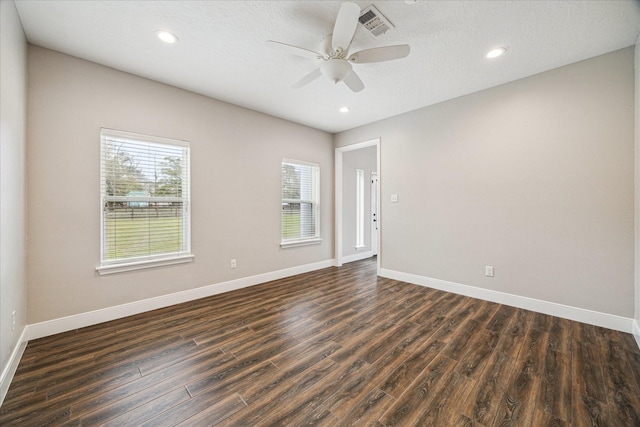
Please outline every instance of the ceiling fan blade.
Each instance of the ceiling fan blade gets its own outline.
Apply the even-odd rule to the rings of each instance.
[[[265,42],[266,45],[270,47],[287,53],[309,58],[316,59],[320,58],[324,58],[324,55],[320,53],[312,51],[308,49],[280,42],[270,40]]]
[[[305,76],[292,85],[292,88],[297,89],[298,89],[308,84],[316,79],[322,75],[320,68],[318,68]]]
[[[362,81],[359,77],[355,72],[356,71],[350,71],[352,72],[345,77],[343,81],[353,92],[359,92],[363,90],[364,89],[364,85]]]
[[[368,49],[354,53],[347,59],[350,61],[356,63],[372,63],[393,60],[403,58],[409,55],[410,49],[410,45],[395,45],[393,46],[388,46]]]
[[[347,51],[356,30],[360,13],[360,7],[354,3],[346,2],[341,5],[334,27],[332,38],[332,48],[336,50]]]

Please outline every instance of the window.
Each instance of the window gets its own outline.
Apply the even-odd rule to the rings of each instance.
[[[101,129],[101,264],[98,271],[102,274],[189,261],[194,257],[190,254],[190,199],[189,142],[180,141],[106,129]]]
[[[281,246],[285,247],[319,242],[319,164],[310,163],[293,160],[283,159],[282,164],[282,241]]]
[[[364,199],[365,201],[364,192],[364,170],[360,169],[356,169],[356,249],[361,249],[365,247],[364,240]]]

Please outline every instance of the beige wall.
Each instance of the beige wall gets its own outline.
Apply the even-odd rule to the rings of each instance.
[[[333,148],[330,134],[265,115],[38,47],[29,46],[29,140],[28,153],[29,215],[29,323],[34,323],[277,270],[333,259]],[[95,271],[100,254],[99,132],[102,127],[191,141],[192,250],[196,257],[194,263],[98,277]],[[321,170],[321,245],[280,249],[281,161],[282,157],[320,163]],[[232,271],[228,265],[231,258],[237,259],[238,268]]]
[[[27,323],[26,248],[25,193],[26,108],[27,94],[27,43],[13,1],[0,1],[0,208],[0,372],[4,372],[8,365],[10,355],[19,343],[20,335]],[[16,327],[12,327],[12,312],[16,311]]]
[[[381,137],[382,268],[630,318],[633,314],[634,235],[633,48],[628,48],[341,133],[334,138],[337,147]],[[495,278],[484,277],[485,264],[495,266]],[[389,203],[391,193],[399,193],[399,203]]]
[[[342,179],[343,183],[342,218],[343,223],[342,246],[342,256],[348,256],[371,251],[371,173],[377,170],[377,147],[373,146],[343,153],[343,170]],[[356,231],[357,227],[356,223],[357,219],[356,202],[356,169],[362,169],[364,172],[364,215],[365,219],[364,226],[364,241],[365,247],[360,249],[356,250]]]

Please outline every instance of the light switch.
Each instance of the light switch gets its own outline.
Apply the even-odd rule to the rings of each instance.
[[[399,201],[398,194],[392,194],[391,197],[391,203],[397,203]]]

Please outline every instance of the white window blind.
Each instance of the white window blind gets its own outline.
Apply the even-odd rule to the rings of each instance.
[[[319,164],[304,162],[295,160],[283,159],[282,166],[282,243],[302,243],[319,239]]]
[[[101,194],[102,202],[101,265],[150,261],[182,256],[190,253],[190,172],[189,168],[190,150],[188,142],[174,140],[106,129],[101,129]]]

